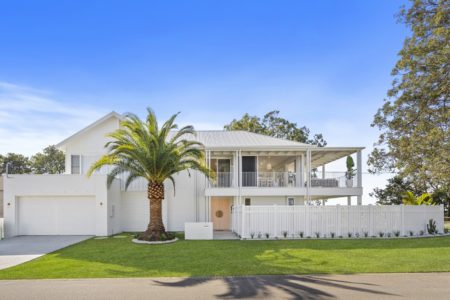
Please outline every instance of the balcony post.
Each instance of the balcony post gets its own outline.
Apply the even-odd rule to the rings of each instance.
[[[357,186],[360,188],[362,188],[362,153],[360,149],[357,153]],[[357,198],[357,205],[362,205],[362,195],[358,195]]]
[[[311,199],[310,191],[311,185],[311,149],[307,149],[306,157],[306,161],[307,167],[306,166],[307,178],[307,200],[310,201]]]
[[[238,160],[239,156],[239,151],[235,151],[235,152],[233,155],[233,176],[232,180],[233,184],[233,187],[237,187],[238,186],[239,170],[239,164]]]
[[[297,155],[295,164],[296,168],[296,179],[295,186],[297,187],[301,187],[302,177],[303,165],[302,167],[303,161],[303,160],[301,156],[298,156]]]

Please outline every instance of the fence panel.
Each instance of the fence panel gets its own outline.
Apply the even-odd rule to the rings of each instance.
[[[435,220],[439,232],[443,232],[444,224],[444,213],[443,206],[406,206],[402,205],[382,206],[369,205],[365,206],[283,206],[278,205],[262,206],[249,206],[239,205],[232,208],[232,231],[236,233],[243,238],[266,238],[267,234],[271,238],[280,238],[285,236],[290,238],[311,237],[325,237],[338,236],[349,237],[364,236],[393,235],[398,232],[402,235],[409,235],[410,230],[417,236],[422,230],[426,234],[426,225],[430,219]]]

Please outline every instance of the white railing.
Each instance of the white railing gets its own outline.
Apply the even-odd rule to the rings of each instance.
[[[320,187],[332,187],[337,188],[335,187],[343,188],[356,187],[357,185],[356,175],[351,179],[347,180],[346,175],[345,177],[346,172],[324,172],[326,173],[318,172],[311,172],[311,188]],[[308,184],[305,182],[305,186]]]
[[[379,236],[381,232],[385,236],[389,235],[394,236],[397,231],[400,236],[408,235],[411,230],[416,236],[422,232],[427,233],[427,225],[430,219],[436,221],[437,228],[441,234],[444,228],[444,211],[443,206],[410,206],[406,205],[378,206],[371,205],[363,206],[282,206],[249,206],[239,205],[232,208],[232,230],[242,238],[260,237],[281,238],[286,234],[288,238],[314,237],[318,234],[321,237],[341,236],[345,237],[368,236]]]
[[[216,177],[215,179],[210,181],[211,187],[231,187],[232,185],[232,173],[230,172],[218,172],[216,173]]]
[[[288,187],[292,186],[292,187],[296,185],[296,174],[291,172],[242,172],[242,186],[245,187]]]

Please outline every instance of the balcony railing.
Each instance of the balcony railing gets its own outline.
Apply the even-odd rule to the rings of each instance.
[[[291,172],[242,172],[242,186],[245,187],[294,187],[296,184],[296,174]]]
[[[328,187],[333,188],[349,188],[357,186],[357,182],[355,176],[351,179],[347,179],[344,172],[324,172],[326,173],[318,172],[313,172],[311,175],[311,188],[323,187],[326,188]],[[305,186],[307,185],[307,181],[305,181]]]
[[[221,187],[231,187],[232,185],[232,173],[230,172],[219,172],[217,173],[216,174],[216,178],[213,180],[211,180],[211,186],[214,187],[220,188]]]

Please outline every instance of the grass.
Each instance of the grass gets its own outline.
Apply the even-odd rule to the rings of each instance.
[[[90,278],[113,277],[154,277],[177,276],[214,276],[237,275],[345,273],[410,272],[431,272],[450,271],[450,237],[442,237],[411,239],[394,239],[314,240],[242,241],[237,240],[219,241],[180,241],[172,244],[160,245],[140,245],[131,243],[131,234],[124,238],[91,239],[60,250],[24,264],[0,271],[0,279],[51,278]]]

